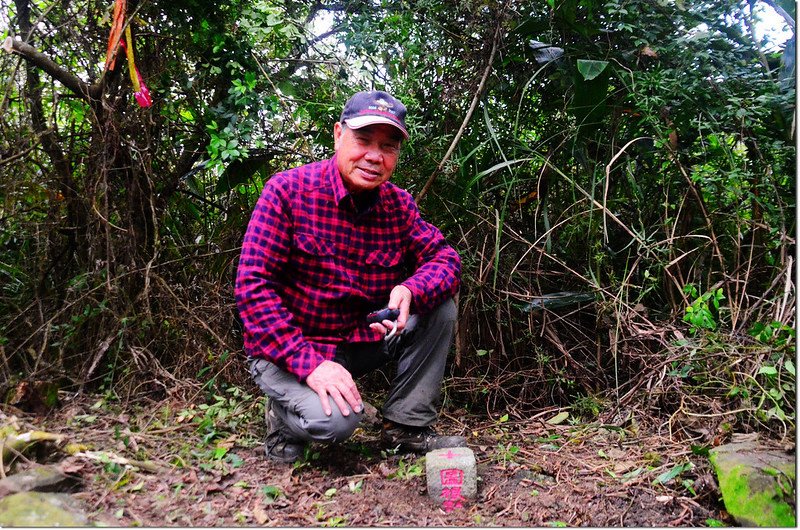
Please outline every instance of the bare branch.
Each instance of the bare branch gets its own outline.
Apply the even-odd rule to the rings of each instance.
[[[40,52],[24,41],[10,37],[3,42],[3,49],[12,53],[17,53],[30,63],[43,71],[62,84],[76,94],[86,100],[97,99],[101,88],[97,85],[91,85],[85,82],[56,63],[48,56]]]
[[[474,96],[472,102],[459,130],[445,155],[415,198],[418,203],[426,195],[438,174],[441,170],[454,151],[470,120],[479,101],[492,68],[500,37],[502,24],[498,23],[495,33],[491,52],[484,73]]]

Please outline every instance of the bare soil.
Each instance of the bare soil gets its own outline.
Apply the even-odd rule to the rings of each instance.
[[[351,440],[338,446],[311,446],[304,461],[294,465],[274,464],[263,455],[263,401],[244,394],[209,408],[178,399],[125,405],[88,397],[65,400],[61,408],[42,417],[19,414],[15,419],[21,427],[64,434],[66,442],[84,444],[83,451],[70,456],[59,450],[18,457],[17,467],[36,465],[33,460],[56,462],[65,471],[82,479],[80,489],[72,494],[82,501],[92,523],[115,526],[350,526],[359,526],[680,527],[734,525],[723,508],[706,456],[688,443],[672,440],[632,418],[620,423],[547,423],[558,411],[544,411],[526,418],[468,414],[462,410],[445,411],[437,430],[466,436],[478,462],[478,499],[448,514],[427,496],[424,456],[389,454],[378,445],[379,427],[375,422],[359,429]]]

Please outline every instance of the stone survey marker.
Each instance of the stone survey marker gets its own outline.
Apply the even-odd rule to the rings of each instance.
[[[463,507],[466,501],[475,499],[477,492],[477,473],[475,456],[471,449],[464,447],[441,449],[429,452],[426,456],[427,488],[429,497],[447,512]]]

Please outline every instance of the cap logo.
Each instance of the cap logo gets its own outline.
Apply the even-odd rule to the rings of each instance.
[[[385,100],[386,99],[381,98],[375,102],[375,105],[378,111],[384,112],[388,112],[390,110],[389,109],[393,108],[393,105]]]

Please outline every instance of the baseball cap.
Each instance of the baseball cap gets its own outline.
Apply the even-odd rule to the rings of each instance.
[[[406,108],[401,102],[386,92],[382,91],[362,91],[352,95],[345,105],[339,121],[345,123],[351,130],[375,124],[387,124],[398,128],[406,140],[409,136],[405,124]]]

